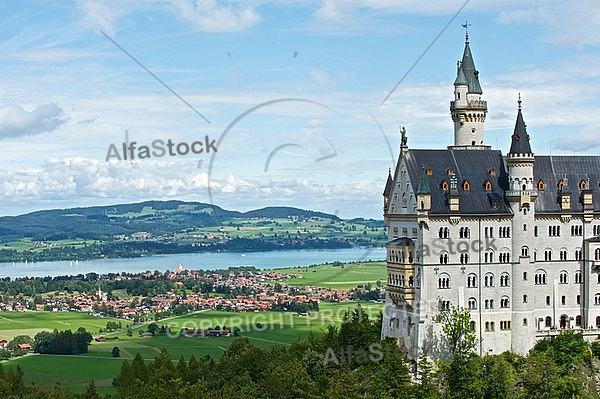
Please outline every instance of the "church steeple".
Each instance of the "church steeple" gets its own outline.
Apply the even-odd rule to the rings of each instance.
[[[481,85],[479,81],[479,72],[476,68],[470,47],[468,32],[467,30],[465,37],[465,44],[462,59],[457,66],[457,76],[454,83],[454,101],[451,101],[450,106],[451,115],[454,123],[454,146],[449,147],[452,149],[474,149],[478,150],[491,148],[484,144],[484,124],[487,112],[487,102],[481,99],[482,91]],[[470,25],[466,24],[462,26],[466,29]]]

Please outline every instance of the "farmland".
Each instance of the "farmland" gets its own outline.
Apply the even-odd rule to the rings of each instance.
[[[83,391],[92,378],[101,392],[112,392],[112,380],[118,373],[123,359],[132,359],[138,352],[146,360],[150,361],[165,347],[176,361],[182,355],[187,359],[193,355],[198,358],[208,355],[215,359],[219,358],[235,338],[231,337],[219,337],[197,338],[187,337],[179,333],[181,327],[200,328],[223,326],[240,328],[240,336],[248,337],[255,346],[266,348],[275,345],[289,345],[297,338],[304,337],[310,332],[321,334],[329,324],[339,324],[345,311],[355,308],[356,302],[322,303],[319,312],[301,316],[292,313],[272,312],[254,312],[242,313],[222,312],[210,310],[158,321],[158,325],[169,326],[171,333],[147,338],[141,337],[139,331],[146,331],[147,325],[134,327],[131,338],[123,331],[105,336],[119,337],[116,341],[94,342],[90,345],[88,353],[73,356],[55,355],[32,355],[10,361],[10,364],[22,366],[27,382],[34,382],[39,385],[50,386],[58,382],[61,386],[74,392]],[[2,313],[8,320],[0,319],[0,334],[31,333],[44,329],[75,329],[80,326],[86,327],[89,331],[95,331],[106,325],[107,319],[94,318],[80,313],[67,312],[63,313],[32,312],[24,313]],[[363,303],[364,312],[374,317],[383,308],[382,304]],[[119,347],[121,356],[117,358],[111,357],[111,351],[114,346]],[[14,329],[14,322],[23,330]]]

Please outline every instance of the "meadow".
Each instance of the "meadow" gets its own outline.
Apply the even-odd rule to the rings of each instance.
[[[330,324],[340,325],[344,312],[353,310],[358,302],[346,302],[342,303],[322,303],[318,311],[303,317],[293,313],[271,312],[232,313],[209,310],[163,320],[156,322],[160,326],[169,326],[170,333],[147,338],[141,337],[139,332],[146,329],[147,325],[134,327],[133,336],[128,337],[125,331],[105,335],[109,337],[117,337],[118,341],[92,342],[88,353],[77,355],[43,355],[33,354],[6,362],[10,365],[20,365],[24,371],[26,382],[46,386],[57,384],[74,392],[84,391],[89,381],[94,380],[100,392],[108,393],[113,390],[112,383],[113,379],[118,373],[124,359],[132,359],[138,352],[147,361],[153,360],[163,348],[167,349],[175,362],[182,356],[188,360],[192,355],[198,358],[208,355],[215,359],[219,358],[233,341],[235,337],[209,337],[205,338],[187,337],[180,333],[181,328],[236,327],[240,328],[240,336],[246,337],[254,344],[261,347],[270,347],[274,345],[289,345],[298,338],[306,337],[308,333],[322,334]],[[16,332],[24,333],[55,328],[61,329],[83,327],[93,332],[104,326],[109,319],[92,317],[81,313],[65,313],[31,312],[29,313],[1,313],[6,319],[0,319],[0,335],[5,336]],[[360,305],[370,317],[375,317],[382,309],[384,305],[377,303],[364,303]],[[120,351],[120,358],[111,357],[111,351],[116,345]],[[24,329],[19,330],[12,327],[14,322]]]
[[[276,269],[277,272],[293,274],[302,276],[302,278],[295,278],[283,280],[288,284],[298,286],[315,286],[333,289],[342,289],[346,290],[370,283],[374,286],[379,282],[384,285],[386,284],[386,263],[382,261],[378,262],[349,263],[337,265],[326,264],[307,267],[303,267],[283,269]]]

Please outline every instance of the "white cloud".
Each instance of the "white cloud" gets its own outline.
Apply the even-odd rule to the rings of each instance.
[[[0,107],[0,138],[19,137],[39,134],[53,131],[65,122],[62,108],[56,103],[47,103],[49,104],[39,105],[30,113],[17,104],[8,104]]]
[[[506,11],[502,11],[498,17],[498,21],[503,24],[509,24],[515,22],[529,22],[533,20],[536,15],[535,11],[530,9],[518,9],[516,10]]]
[[[347,15],[348,11],[341,8],[344,8],[344,5],[350,5],[350,2],[338,2],[334,0],[325,0],[323,4],[314,14],[314,16],[320,19],[325,20],[337,20],[341,19]]]
[[[196,29],[209,32],[231,32],[242,31],[251,27],[259,23],[262,18],[253,8],[239,5],[237,7],[229,6],[219,5],[216,0],[198,0],[194,1],[184,0],[174,0],[170,2],[175,9],[178,16],[185,21],[190,22]]]
[[[83,13],[83,22],[86,27],[96,31],[100,30],[112,37],[115,33],[115,26],[117,19],[124,13],[118,11],[122,7],[115,7],[115,4],[102,0],[79,0],[78,3]]]
[[[579,132],[560,139],[552,140],[552,145],[555,149],[569,153],[587,153],[598,152],[600,149],[600,121],[597,121],[588,125],[582,130]]]

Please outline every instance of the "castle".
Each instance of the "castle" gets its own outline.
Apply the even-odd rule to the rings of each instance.
[[[418,358],[420,354],[439,358],[441,326],[433,320],[442,308],[457,306],[470,309],[471,317],[470,327],[478,337],[477,351],[481,355],[510,351],[524,355],[533,347],[536,341],[565,329],[580,331],[590,340],[600,334],[600,156],[542,156],[533,154],[519,98],[514,132],[505,136],[511,140],[510,151],[505,155],[485,144],[484,129],[487,107],[471,51],[467,32],[462,60],[458,65],[450,111],[454,127],[454,144],[446,149],[413,149],[408,147],[406,134],[403,129],[399,156],[393,175],[390,170],[384,190],[384,218],[387,228],[387,290],[381,337],[395,338],[406,347],[410,358]]]

